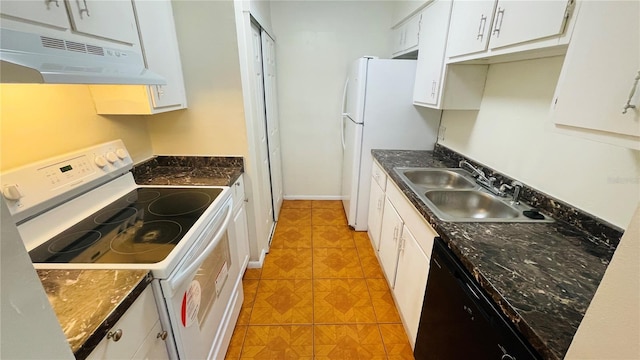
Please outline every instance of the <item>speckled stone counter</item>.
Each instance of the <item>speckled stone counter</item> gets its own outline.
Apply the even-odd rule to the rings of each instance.
[[[540,208],[543,213],[552,215],[556,222],[552,223],[454,223],[439,220],[393,170],[394,167],[458,167],[460,155],[438,145],[435,152],[421,151],[372,150],[372,154],[391,179],[444,240],[482,287],[533,346],[545,359],[559,359],[563,358],[592,299],[622,234],[621,230],[573,209],[569,206],[525,186],[522,198],[523,202]],[[485,172],[504,181],[509,179],[484,167]]]
[[[189,185],[212,186],[229,186],[235,182],[244,171],[243,157],[173,156],[158,156],[135,166],[132,171],[136,183],[143,185]]]
[[[108,331],[123,315],[151,281],[150,273],[145,270],[39,270],[37,272],[68,341],[76,359],[85,359],[95,347],[106,335]]]

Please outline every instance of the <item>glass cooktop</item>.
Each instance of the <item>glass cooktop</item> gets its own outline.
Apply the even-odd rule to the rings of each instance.
[[[154,263],[162,261],[171,251],[222,191],[218,188],[180,188],[147,187],[134,190],[41,245],[29,251],[33,263]]]

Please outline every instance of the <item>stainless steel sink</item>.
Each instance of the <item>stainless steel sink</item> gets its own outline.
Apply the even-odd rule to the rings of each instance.
[[[511,202],[509,198],[497,196],[486,191],[482,186],[478,185],[470,174],[460,168],[417,168],[399,167],[393,169],[431,211],[441,220],[453,222],[554,222],[552,218],[546,216],[541,220],[531,219],[523,215],[524,211],[532,208],[520,203]]]
[[[440,169],[436,168],[396,168],[395,171],[399,174],[401,178],[409,183],[421,188],[428,189],[473,189],[479,187],[474,181],[464,170],[447,168]]]
[[[431,209],[441,218],[478,220],[481,219],[515,219],[519,217],[520,211],[496,198],[492,195],[484,192],[471,190],[473,191],[429,191],[425,193],[425,197],[435,207]]]

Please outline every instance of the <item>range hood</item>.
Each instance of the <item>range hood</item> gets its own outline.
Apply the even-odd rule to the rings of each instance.
[[[118,49],[60,38],[2,28],[0,28],[0,83],[40,83],[63,84],[116,84],[139,85],[165,85],[167,80],[145,68],[144,61],[141,53],[130,50]]]

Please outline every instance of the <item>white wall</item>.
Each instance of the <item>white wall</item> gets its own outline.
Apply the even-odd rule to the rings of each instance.
[[[88,85],[8,84],[0,84],[0,170],[6,170],[90,146],[120,138],[123,140],[134,161],[142,160],[152,155],[151,142],[147,133],[147,124],[143,116],[105,116],[97,115]]]
[[[439,143],[523,182],[537,189],[622,228],[627,227],[640,198],[640,152],[556,133],[549,126],[549,108],[563,60],[563,56],[543,59],[490,65],[480,111],[444,111],[441,127],[446,128],[443,139]]]
[[[366,55],[390,57],[389,39],[392,14],[392,2],[372,1],[271,1],[271,18],[276,38],[278,66],[278,87],[284,186],[285,197],[334,197],[340,195],[342,154],[340,140],[340,117],[342,92],[349,62],[357,58]]]
[[[603,278],[567,353],[566,359],[640,359],[640,264],[638,260],[640,256],[640,206],[639,206],[612,259],[608,266]]]
[[[245,124],[233,1],[207,1],[173,0],[172,2],[188,103],[188,109],[170,112],[149,117],[148,127],[155,154],[214,155],[236,155],[247,156],[247,144]]]

